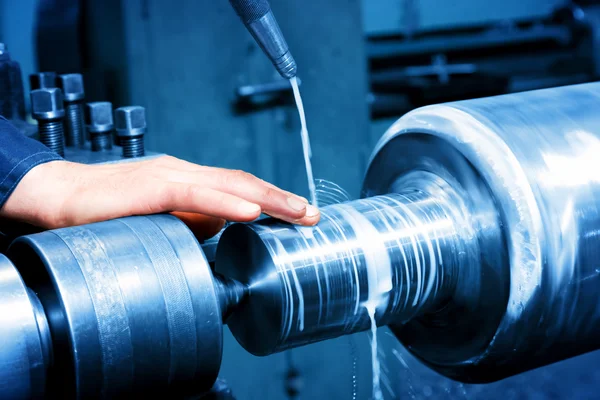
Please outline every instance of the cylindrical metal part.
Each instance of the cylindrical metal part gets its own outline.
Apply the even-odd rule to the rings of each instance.
[[[124,158],[131,158],[140,157],[145,154],[144,141],[144,135],[147,129],[146,124],[145,108],[138,106],[119,107],[115,112],[115,126],[119,139],[119,143],[123,149],[122,154]]]
[[[226,322],[229,316],[245,298],[248,292],[247,286],[232,279],[217,274],[214,275],[215,289],[217,297],[219,301],[223,322]]]
[[[445,292],[443,301],[417,312],[411,319],[385,320],[407,349],[432,368],[449,377],[465,382],[490,382],[600,348],[600,304],[597,300],[600,286],[600,234],[600,186],[598,158],[600,151],[600,115],[590,111],[600,108],[600,83],[584,84],[425,107],[406,114],[391,127],[379,142],[370,161],[362,192],[367,199],[404,193],[408,186],[426,193],[430,175],[447,183],[460,203],[449,202],[451,221],[465,221],[467,235],[456,243],[463,243],[467,253],[455,263],[447,264],[446,257],[438,258],[437,276],[444,276],[449,267],[457,273],[451,293]],[[289,328],[276,328],[279,320],[291,324],[286,341],[297,341],[301,316],[287,317],[290,306],[278,300],[274,293],[318,310],[318,303],[306,296],[301,300],[296,293],[326,293],[343,303],[351,293],[337,295],[333,284],[327,291],[315,290],[325,273],[337,276],[333,265],[312,273],[323,261],[307,257],[336,258],[341,250],[383,240],[374,234],[354,240],[356,229],[346,229],[350,238],[325,243],[314,252],[295,252],[302,247],[296,230],[284,225],[270,229],[271,221],[257,224],[229,227],[220,240],[224,252],[217,255],[217,271],[250,283],[249,295],[241,310],[255,310],[253,317],[272,324],[270,328],[287,333]],[[428,226],[436,219],[429,216],[414,226],[428,231],[424,244],[440,236]],[[304,314],[304,330],[318,328],[319,324],[307,319],[314,314],[312,309]],[[323,220],[315,228],[301,229],[314,234],[320,226],[331,224],[325,207]],[[245,345],[244,328],[231,324],[232,329]],[[407,280],[408,287],[423,285],[412,273]],[[379,271],[386,262],[378,261],[363,268]],[[428,202],[435,205],[444,194],[432,194]],[[234,312],[230,320],[250,320]],[[374,253],[381,255],[392,251],[388,246]],[[239,256],[225,255],[226,251],[241,251]],[[277,349],[283,341],[269,341]],[[271,286],[266,293],[262,287],[263,281]],[[392,248],[405,248],[396,242]],[[347,216],[340,226],[348,223]]]
[[[35,294],[27,289],[14,266],[4,255],[0,254],[0,399],[42,399],[45,395],[47,376],[47,370],[51,362],[51,340],[44,312]]]
[[[8,254],[19,269],[27,285],[36,291],[47,315],[54,346],[54,363],[50,371],[48,396],[52,398],[108,398],[156,396],[188,396],[201,394],[213,385],[220,367],[222,346],[221,312],[209,266],[195,237],[181,221],[170,215],[156,215],[147,217],[131,217],[76,227],[48,231],[19,238],[9,247]]]
[[[64,105],[66,113],[65,122],[65,132],[66,146],[71,147],[81,147],[84,143],[85,138],[84,125],[83,103],[85,95],[82,74],[61,74],[57,79],[57,86],[62,90],[64,98]]]
[[[463,207],[460,199],[443,180],[427,174],[417,174],[420,181],[429,183],[420,187],[406,183],[402,192],[322,208],[322,220],[316,227],[299,227],[268,220],[250,225],[235,225],[225,231],[217,248],[216,271],[248,285],[249,297],[227,321],[232,333],[245,349],[256,355],[265,355],[312,342],[369,329],[371,313],[378,324],[403,323],[444,304],[453,294],[459,273],[459,266],[466,267],[472,262],[478,246],[471,238],[470,225],[460,211]]]
[[[438,371],[459,380],[481,382],[495,380],[599,348],[600,304],[597,300],[600,281],[597,264],[600,254],[600,238],[596,233],[600,227],[600,181],[597,177],[597,154],[600,149],[600,119],[597,114],[589,111],[600,107],[600,83],[592,83],[426,107],[409,113],[392,126],[376,146],[364,183],[364,194],[368,196],[389,192],[391,183],[411,170],[426,169],[440,176],[452,176],[460,187],[468,188],[476,180],[484,182],[492,196],[506,244],[495,252],[504,258],[498,271],[507,276],[506,289],[499,287],[476,295],[466,286],[461,291],[478,305],[478,311],[435,316],[392,328],[402,342],[416,355]],[[479,328],[468,335],[457,329],[468,324],[478,314],[491,316],[490,307],[502,306],[502,315],[488,332]],[[475,215],[473,222],[490,213],[473,204],[469,207]],[[482,224],[476,229],[479,236],[489,233],[489,225]],[[478,179],[469,178],[465,171],[475,170]],[[465,190],[469,202],[477,198],[469,190]],[[478,348],[473,346],[472,337],[481,338]]]

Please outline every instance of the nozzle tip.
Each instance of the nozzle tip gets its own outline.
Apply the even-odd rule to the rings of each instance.
[[[280,58],[275,62],[274,61],[274,65],[277,70],[283,78],[290,79],[297,75],[297,65],[293,57],[289,51]]]

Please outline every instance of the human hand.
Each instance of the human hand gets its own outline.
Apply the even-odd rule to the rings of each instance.
[[[219,232],[227,220],[237,222],[249,222],[259,217],[261,212],[288,222],[304,225],[314,225],[319,221],[320,213],[303,198],[280,189],[245,172],[202,166],[168,156],[153,159],[124,163],[89,165],[63,161],[54,161],[36,166],[23,177],[0,211],[0,217],[9,218],[47,229],[79,225],[127,216],[170,212],[184,221],[199,238],[208,238]]]

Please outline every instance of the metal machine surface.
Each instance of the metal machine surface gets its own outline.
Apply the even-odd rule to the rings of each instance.
[[[1,255],[1,285],[7,289],[0,292],[0,305],[19,311],[2,314],[11,318],[0,326],[3,348],[0,352],[0,398],[118,398],[130,395],[167,395],[182,398],[201,395],[212,387],[219,371],[222,351],[222,319],[243,295],[244,289],[221,277],[215,278],[196,238],[180,220],[167,214],[146,217],[132,217],[24,236],[14,241],[7,253],[20,270],[22,281],[11,262]]]
[[[600,83],[587,84],[425,107],[405,115],[388,130],[375,149],[363,184],[363,200],[323,208],[323,221],[313,228],[302,228],[269,220],[247,225],[232,225],[222,235],[216,255],[217,271],[249,285],[249,295],[228,323],[241,345],[253,353],[262,355],[369,328],[368,313],[374,313],[378,325],[387,325],[413,354],[444,375],[466,382],[489,382],[599,348],[600,310],[596,300],[600,276],[597,269],[600,186],[597,175],[597,155],[600,148],[600,127],[595,109],[600,106]]]
[[[46,378],[46,371],[52,356],[50,345],[48,328],[42,307],[35,294],[24,285],[21,277],[9,259],[0,254],[0,291],[2,298],[0,305],[0,339],[2,346],[0,353],[0,394],[12,398],[40,398],[45,394]]]

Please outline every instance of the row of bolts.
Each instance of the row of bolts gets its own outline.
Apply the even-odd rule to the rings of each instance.
[[[32,117],[38,121],[39,140],[51,150],[64,157],[65,147],[83,148],[86,140],[84,127],[87,128],[91,142],[92,151],[111,150],[114,144],[122,147],[122,157],[127,158],[139,157],[145,155],[143,136],[146,132],[146,124],[145,109],[140,106],[130,106],[118,108],[114,111],[114,123],[112,104],[108,102],[92,102],[85,104],[83,78],[81,74],[68,74],[58,75],[52,72],[41,72],[30,76]]]

